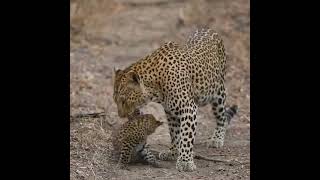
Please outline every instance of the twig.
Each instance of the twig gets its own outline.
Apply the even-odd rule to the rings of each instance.
[[[72,120],[86,118],[99,118],[101,117],[106,118],[107,116],[105,112],[100,112],[96,113],[91,113],[83,114],[79,114],[72,116],[69,117],[72,119]],[[106,119],[107,124],[112,127],[116,122],[117,121],[111,122],[110,122],[107,120]]]
[[[148,2],[149,1],[143,2],[138,2],[140,3],[134,2],[130,2],[122,3],[129,6],[135,6],[133,7],[140,6],[157,6],[168,5],[170,3],[183,3],[188,0],[177,0],[173,1],[171,0],[167,0],[169,1],[164,1]]]
[[[193,157],[196,159],[200,159],[209,161],[218,162],[230,163],[231,161],[232,160],[227,160],[217,159],[211,158],[197,154]]]
[[[82,118],[90,118],[88,117],[95,118],[104,117],[106,116],[105,112],[98,112],[100,113],[95,113],[81,114],[73,115],[75,116],[69,116],[73,119]]]
[[[193,157],[196,159],[200,159],[209,161],[218,162],[230,163],[232,160],[224,160],[211,158],[197,154]],[[161,153],[160,152],[156,150],[151,150],[151,152],[157,156]]]
[[[249,119],[246,115],[242,116],[249,122],[250,122],[250,117]]]
[[[248,157],[244,155],[239,155],[229,154],[210,154],[210,156],[230,156],[243,157]]]
[[[236,162],[240,164],[250,164],[250,161],[245,161],[233,160]]]
[[[97,179],[96,178],[96,175],[92,167],[93,167],[92,163],[90,163],[90,168],[93,174],[93,180]]]

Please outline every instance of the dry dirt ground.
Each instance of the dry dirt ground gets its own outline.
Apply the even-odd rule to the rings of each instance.
[[[105,111],[107,116],[99,118],[86,118],[70,119],[70,179],[131,179],[233,179],[250,179],[250,173],[250,35],[250,4],[249,0],[144,0],[70,0],[71,7],[70,18],[71,23],[70,32],[70,98],[71,115]],[[130,166],[130,171],[115,169],[115,163],[110,155],[111,148],[110,135],[113,128],[109,123],[122,123],[127,119],[122,119],[117,116],[117,110],[112,98],[113,89],[111,81],[113,66],[123,68],[156,49],[163,43],[170,40],[183,43],[196,25],[206,25],[216,30],[223,37],[228,57],[228,65],[226,81],[228,104],[238,104],[239,112],[233,119],[228,129],[224,147],[220,149],[213,148],[207,149],[204,143],[211,134],[215,126],[215,119],[209,106],[200,108],[199,113],[195,148],[196,153],[210,157],[232,161],[228,162],[216,162],[196,159],[197,170],[193,172],[178,172],[175,168],[175,161],[169,162],[160,161],[164,168],[153,168],[146,165],[136,164]],[[149,137],[148,141],[152,148],[160,151],[166,149],[169,144],[169,135],[167,123],[157,129],[155,133]],[[165,114],[161,106],[151,102],[143,111],[154,114],[160,121],[166,122]]]

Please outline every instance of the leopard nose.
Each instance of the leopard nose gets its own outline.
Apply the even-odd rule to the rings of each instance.
[[[122,118],[123,118],[124,115],[123,114],[121,111],[118,111],[118,116]]]
[[[126,117],[126,113],[120,110],[118,110],[118,114],[120,118],[125,118]]]

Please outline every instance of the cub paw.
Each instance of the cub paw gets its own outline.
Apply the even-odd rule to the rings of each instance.
[[[161,166],[160,162],[157,161],[151,164],[151,165],[156,168],[162,168],[162,164]]]
[[[177,159],[177,157],[174,152],[170,151],[162,151],[164,152],[160,152],[159,155],[159,159],[165,161],[173,161]]]
[[[122,163],[118,163],[117,166],[117,168],[124,170],[126,170],[130,171],[130,170],[127,164]]]

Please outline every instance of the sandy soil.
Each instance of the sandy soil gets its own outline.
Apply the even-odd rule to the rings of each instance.
[[[196,0],[120,0],[115,1],[107,0],[71,0],[70,29],[70,76],[71,80],[70,89],[70,105],[71,115],[106,111],[107,116],[103,118],[92,118],[70,119],[71,137],[70,148],[70,179],[77,179],[174,179],[250,179],[250,53],[250,0]],[[170,162],[160,161],[164,168],[155,168],[140,164],[130,166],[131,171],[117,170],[110,154],[112,148],[110,137],[113,127],[108,124],[113,122],[120,123],[126,121],[117,116],[116,106],[112,99],[113,88],[111,83],[112,67],[123,68],[156,49],[163,43],[167,41],[175,41],[182,44],[194,27],[201,25],[206,25],[215,29],[223,37],[228,57],[228,67],[226,81],[228,104],[238,104],[239,112],[231,122],[226,135],[225,146],[220,149],[213,148],[207,149],[204,143],[212,134],[216,121],[209,106],[200,108],[198,115],[197,135],[194,150],[199,154],[218,159],[231,160],[231,163],[202,160],[195,159],[197,170],[193,172],[178,172],[175,168],[175,161]],[[158,128],[148,140],[152,147],[158,151],[166,149],[169,144],[169,134],[167,124]],[[154,114],[160,121],[166,122],[165,114],[161,106],[151,102],[143,111]]]

